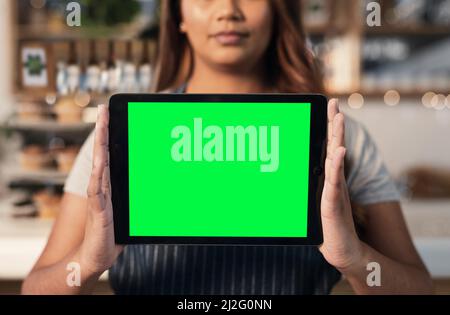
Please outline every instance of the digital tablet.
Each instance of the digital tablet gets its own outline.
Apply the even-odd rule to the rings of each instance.
[[[114,216],[115,240],[117,244],[181,244],[316,245],[322,243],[322,232],[320,216],[320,203],[323,186],[327,127],[327,100],[323,95],[271,94],[220,95],[216,94],[117,94],[110,98],[109,144],[112,197]]]

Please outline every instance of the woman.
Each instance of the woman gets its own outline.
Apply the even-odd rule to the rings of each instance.
[[[344,127],[344,115],[340,113],[336,100],[331,100],[328,108],[329,134],[326,164],[326,178],[321,207],[324,241],[320,247],[278,246],[206,246],[134,245],[123,248],[114,244],[112,212],[109,190],[108,148],[107,143],[108,109],[100,105],[96,131],[85,143],[66,184],[62,209],[56,221],[44,251],[22,286],[23,293],[89,293],[100,275],[109,268],[109,277],[115,293],[195,294],[328,294],[343,274],[357,293],[432,293],[430,277],[413,245],[403,219],[396,190],[369,135],[361,126],[348,118]],[[305,37],[301,28],[298,1],[241,0],[181,0],[163,2],[160,47],[157,71],[156,90],[184,93],[315,92],[322,92],[320,77],[315,69],[313,57],[305,45]],[[81,270],[81,285],[72,287],[66,285],[66,266],[71,262],[79,262]],[[377,262],[381,267],[381,286],[367,286],[368,262]],[[346,167],[347,178],[343,175],[345,154],[352,163]]]

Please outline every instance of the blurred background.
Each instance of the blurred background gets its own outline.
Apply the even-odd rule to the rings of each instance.
[[[110,95],[117,92],[148,92],[152,81],[159,26],[159,0],[81,0],[77,2],[81,8],[81,26],[69,26],[67,22],[74,1],[56,0],[0,0],[0,188],[0,293],[19,293],[21,281],[30,269],[44,246],[54,218],[59,210],[62,186],[80,147],[94,125],[97,104],[107,101]],[[402,207],[414,241],[434,279],[438,293],[450,294],[450,0],[383,0],[373,1],[351,0],[330,1],[322,0],[302,0],[303,21],[310,43],[322,66],[328,95],[340,98],[344,112],[364,124],[375,140],[394,179],[403,196]],[[334,289],[335,294],[351,293],[349,286],[343,281]],[[107,281],[101,281],[97,293],[110,293]]]

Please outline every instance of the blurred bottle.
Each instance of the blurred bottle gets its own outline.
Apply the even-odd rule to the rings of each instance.
[[[58,122],[63,123],[76,123],[81,120],[82,112],[82,108],[76,104],[75,100],[81,89],[81,71],[79,63],[79,59],[76,42],[73,40],[69,42],[69,57],[67,63],[67,87],[68,93],[64,93],[64,88],[61,89],[63,91],[53,107],[53,111],[56,116]]]
[[[139,90],[142,94],[149,91],[152,77],[152,70],[149,56],[148,41],[144,40],[142,44],[142,54],[141,61],[139,67]]]
[[[67,68],[67,80],[68,92],[72,94],[76,92],[78,90],[80,83],[80,68],[78,60],[77,47],[76,43],[73,39],[69,44],[69,56]]]
[[[97,57],[96,45],[95,40],[91,40],[89,44],[89,59],[86,72],[86,90],[89,92],[95,92],[99,90],[100,82],[100,67],[98,62]]]
[[[114,41],[110,39],[108,46],[108,53],[107,66],[106,64],[108,77],[107,78],[106,91],[110,93],[117,91],[120,81],[120,69],[117,63],[116,57],[115,54],[115,48]]]
[[[393,8],[389,19],[392,24],[399,23],[399,24],[418,25],[422,24],[426,10],[426,6],[428,1],[422,0],[395,0]]]
[[[126,54],[125,61],[123,67],[123,71],[120,90],[124,92],[132,93],[138,91],[138,87],[136,79],[136,66],[133,59],[133,41],[127,41],[126,46]]]
[[[57,63],[56,83],[57,93],[59,95],[67,95],[68,91],[67,78],[67,66],[65,61],[61,60]]]
[[[99,94],[106,94],[108,90],[108,65],[107,59],[104,58],[100,61],[99,66],[100,73],[99,78],[99,85],[98,90]]]

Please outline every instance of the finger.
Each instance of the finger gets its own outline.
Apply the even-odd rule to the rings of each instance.
[[[94,145],[93,162],[92,171],[89,185],[88,190],[88,197],[94,197],[98,196],[101,192],[103,175],[106,162],[106,158],[105,149],[107,142],[107,129],[105,126],[107,125],[106,116],[106,110],[104,106],[100,105],[98,108],[98,112],[97,121],[95,129]]]
[[[111,195],[110,178],[110,169],[108,165],[105,166],[102,181],[102,192],[105,196],[109,197]]]
[[[109,117],[109,113],[108,108],[104,105],[98,105],[98,112],[97,121],[95,129],[94,152],[95,157],[99,152],[104,150],[105,146],[109,145],[108,144],[108,131]]]
[[[344,146],[344,136],[345,131],[344,122],[344,115],[341,113],[337,113],[339,114],[336,114],[332,124],[332,137],[330,145],[330,151],[333,155],[334,153],[338,147],[343,146]]]
[[[106,127],[104,130],[105,140],[105,144],[102,149],[103,153],[105,156],[105,166],[103,175],[102,180],[102,190],[105,195],[109,196],[110,194],[111,189],[110,184],[110,166],[109,145],[109,111],[108,109],[104,110],[106,111],[104,118],[106,119]]]
[[[345,132],[344,121],[344,117],[342,113],[335,114],[335,116],[331,126],[332,133],[330,142],[327,148],[327,152],[325,164],[325,173],[329,173],[331,171],[330,168],[333,159],[333,155],[337,148],[344,145]]]
[[[333,128],[332,127],[335,115],[339,113],[338,100],[336,99],[331,99],[328,104],[327,110],[327,114],[328,128],[327,127],[328,133],[328,138],[327,136],[328,142],[329,144],[332,138],[332,132]]]
[[[342,182],[344,179],[343,174],[344,162],[344,158],[347,150],[343,147],[338,147],[334,153],[333,158],[330,165],[330,171],[325,177],[325,186],[324,190],[325,194],[325,200],[329,203],[333,205],[340,201],[339,197],[340,197]]]
[[[331,143],[333,136],[333,122],[336,115],[339,112],[338,101],[337,99],[332,99],[328,102],[327,113],[327,158],[325,162],[325,173],[329,172],[329,160],[331,153],[331,148],[330,150]]]

